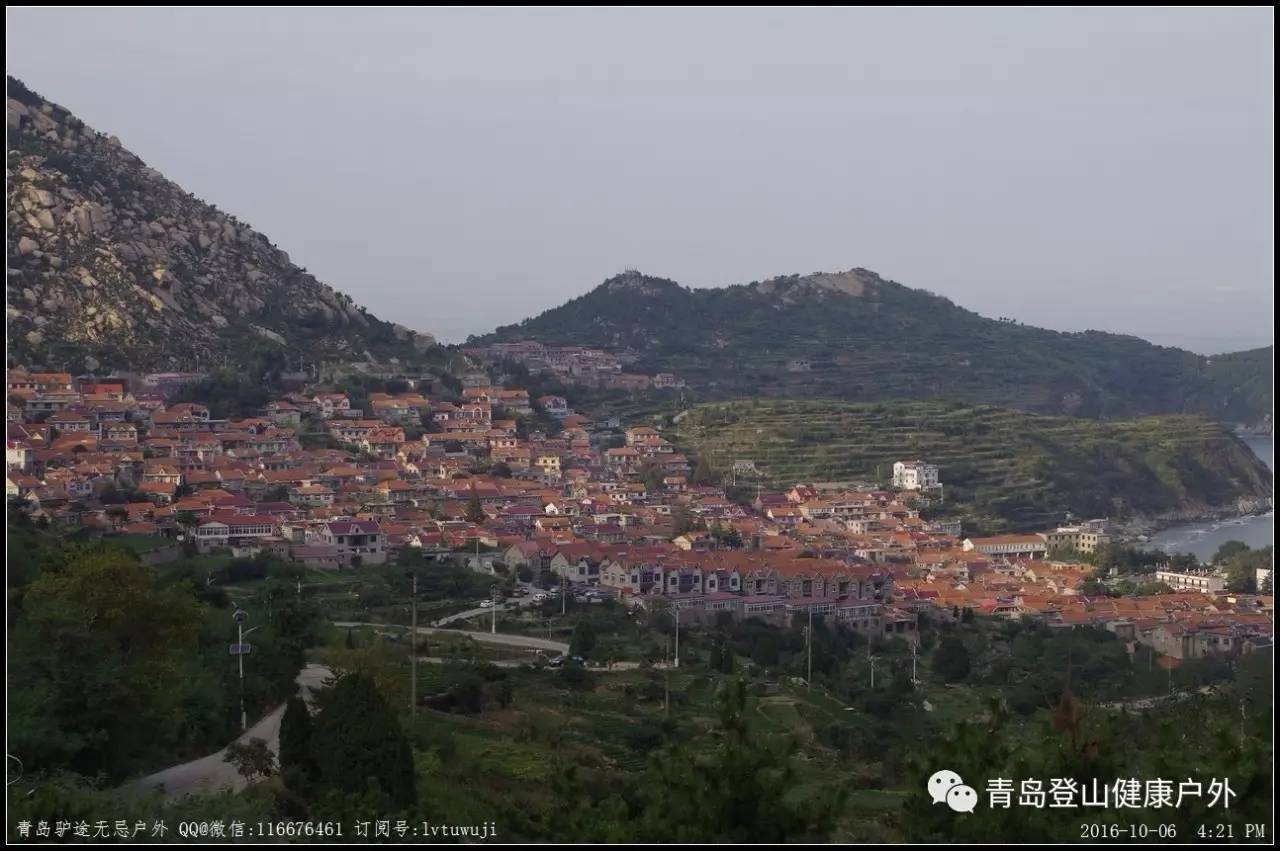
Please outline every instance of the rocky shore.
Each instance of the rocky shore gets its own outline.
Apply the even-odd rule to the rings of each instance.
[[[1141,536],[1149,537],[1173,527],[1190,524],[1219,522],[1231,519],[1264,515],[1274,509],[1274,498],[1241,498],[1231,505],[1166,513],[1152,517],[1137,517],[1115,523],[1114,537],[1123,542],[1133,542]]]

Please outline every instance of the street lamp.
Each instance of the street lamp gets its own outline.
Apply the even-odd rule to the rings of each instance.
[[[243,624],[247,619],[247,613],[237,606],[233,614],[233,618],[237,626],[238,636],[237,644],[231,648],[231,654],[237,656],[240,688],[240,710],[242,726],[242,731],[247,731],[247,715],[245,706],[244,673],[243,658],[249,651],[249,646],[245,643],[244,638],[260,627],[253,627],[245,632]]]

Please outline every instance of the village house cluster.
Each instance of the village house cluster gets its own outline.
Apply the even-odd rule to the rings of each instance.
[[[1252,651],[1271,642],[1271,597],[1227,595],[1221,586],[1190,577],[1170,583],[1179,593],[1115,599],[1090,597],[1080,592],[1092,569],[1060,554],[1089,552],[1111,540],[1102,522],[1082,523],[1034,534],[962,538],[956,524],[929,522],[919,512],[943,487],[937,467],[916,459],[894,465],[895,486],[802,484],[735,502],[719,484],[691,482],[691,461],[654,427],[597,424],[554,395],[532,399],[522,387],[468,386],[447,398],[420,392],[372,393],[358,406],[341,391],[296,392],[272,400],[252,417],[220,420],[201,403],[171,401],[159,384],[12,370],[8,377],[7,493],[35,519],[85,527],[105,535],[151,536],[177,558],[179,538],[205,552],[266,553],[317,568],[384,565],[407,547],[434,556],[456,555],[477,571],[515,571],[538,582],[589,585],[636,606],[677,608],[683,617],[754,616],[780,621],[812,611],[868,634],[914,636],[920,616],[948,620],[968,610],[999,617],[1035,616],[1056,629],[1095,624],[1173,659]]]
[[[683,387],[685,383],[672,373],[660,373],[649,375],[623,371],[628,359],[602,350],[571,346],[548,346],[536,341],[519,341],[465,349],[467,355],[483,363],[495,365],[507,360],[521,364],[533,374],[544,373],[554,376],[565,384],[634,391]]]

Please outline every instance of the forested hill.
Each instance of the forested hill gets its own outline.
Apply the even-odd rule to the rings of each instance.
[[[981,316],[935,294],[894,283],[862,268],[840,273],[784,277],[725,288],[689,289],[669,280],[628,272],[610,279],[584,295],[518,324],[501,327],[473,343],[527,339],[558,345],[582,345],[635,354],[637,372],[673,371],[711,399],[747,396],[822,396],[848,399],[941,398],[1003,405],[1042,412],[1098,417],[1194,412],[1227,422],[1256,423],[1271,410],[1271,348],[1210,359],[1181,349],[1157,346],[1136,337],[1098,332],[1062,333]]]

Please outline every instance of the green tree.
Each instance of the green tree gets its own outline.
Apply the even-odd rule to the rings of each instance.
[[[184,533],[184,537],[190,533],[199,523],[198,517],[190,510],[184,510],[177,513],[174,520]]]
[[[224,761],[231,763],[246,780],[251,782],[256,777],[270,777],[276,773],[276,758],[263,739],[254,737],[246,743],[232,742],[225,750]]]
[[[1213,557],[1212,562],[1215,564],[1222,564],[1243,553],[1249,552],[1250,547],[1243,542],[1236,540],[1232,540],[1223,543],[1218,549]]]
[[[202,619],[199,605],[182,585],[159,585],[155,573],[126,551],[110,547],[70,548],[64,568],[38,576],[22,598],[22,618],[15,624],[10,649],[10,684],[32,689],[41,699],[12,708],[9,749],[29,766],[66,761],[86,776],[101,772],[117,780],[158,747],[174,740],[185,722],[186,668],[194,652]],[[61,731],[56,741],[35,732],[49,727]],[[40,714],[38,718],[20,716],[27,711]]]
[[[707,458],[705,453],[701,453],[691,477],[691,483],[699,485],[710,485],[716,483],[717,477]]]
[[[128,510],[122,505],[111,505],[105,509],[105,513],[111,523],[113,529],[118,530],[128,518]]]
[[[586,621],[579,621],[574,628],[570,643],[570,654],[574,656],[580,656],[587,659],[591,652],[595,648],[597,641],[594,629]]]
[[[970,674],[970,659],[966,646],[959,636],[950,635],[943,638],[934,656],[932,666],[934,671],[944,683],[954,683],[962,681]]]
[[[1258,591],[1257,574],[1258,569],[1271,569],[1273,548],[1269,546],[1257,549],[1253,549],[1238,541],[1228,541],[1221,546],[1214,558],[1214,565],[1225,574],[1229,590],[1236,592],[1253,593]]]
[[[654,493],[662,491],[664,487],[665,474],[662,468],[658,465],[652,462],[647,462],[641,466],[640,477],[647,490]]]
[[[678,504],[671,512],[674,536],[679,536],[689,532],[694,531],[697,527],[697,522],[690,509],[686,504]]]
[[[820,842],[828,838],[843,804],[843,792],[829,785],[799,795],[793,794],[800,779],[794,762],[795,742],[749,735],[747,724],[747,696],[745,680],[736,680],[722,688],[719,697],[719,725],[710,754],[695,748],[675,747],[654,762],[649,778],[641,785],[647,796],[639,825],[642,837],[651,841],[761,843]]]
[[[708,663],[711,670],[717,671],[721,670],[723,663],[723,642],[718,640],[713,643],[709,656]]]
[[[486,517],[473,480],[470,489],[470,494],[465,514],[465,518],[469,523],[478,524],[485,522]]]
[[[311,754],[312,723],[310,713],[304,700],[296,695],[288,701],[280,726],[279,762],[282,773],[297,772],[305,776],[310,773],[312,767]]]
[[[9,522],[23,528],[28,528],[31,524],[31,503],[24,498],[16,496],[11,496],[8,500],[8,512]]]
[[[373,788],[397,807],[404,808],[412,804],[416,797],[412,750],[398,719],[370,676],[356,671],[341,677],[323,701],[323,707],[314,720],[312,754],[321,786],[346,794],[359,794]]]

